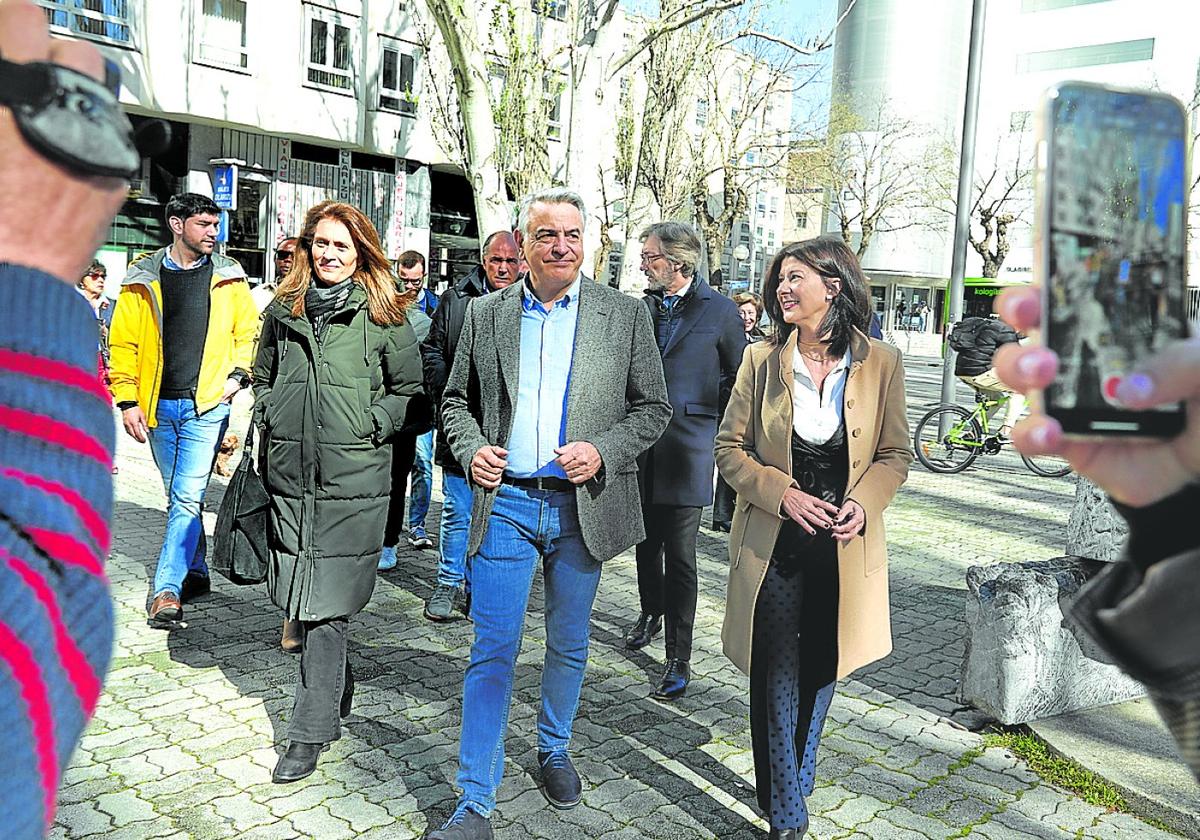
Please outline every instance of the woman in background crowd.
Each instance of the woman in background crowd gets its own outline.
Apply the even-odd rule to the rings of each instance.
[[[715,443],[719,470],[739,496],[729,544],[731,562],[723,636],[725,654],[750,677],[750,713],[758,802],[771,824],[770,838],[802,838],[809,825],[805,800],[813,790],[817,748],[836,680],[890,653],[891,647],[883,510],[906,478],[911,460],[901,357],[896,348],[865,336],[869,321],[867,285],[854,254],[837,238],[819,238],[786,246],[775,257],[764,285],[766,309],[775,329],[773,340],[749,346]]]

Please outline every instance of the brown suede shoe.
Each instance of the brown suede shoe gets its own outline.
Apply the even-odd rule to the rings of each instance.
[[[163,591],[156,594],[148,611],[148,622],[151,626],[160,627],[169,627],[181,621],[183,613],[181,603],[177,595],[169,591]]]
[[[291,653],[300,653],[302,649],[302,643],[301,622],[297,620],[284,619],[283,624],[281,643],[281,648],[284,652]]]

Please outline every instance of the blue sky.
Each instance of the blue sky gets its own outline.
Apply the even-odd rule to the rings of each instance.
[[[837,18],[838,0],[786,0],[766,8],[760,27],[776,35],[800,43],[813,39],[823,38],[829,33]],[[830,95],[832,47],[812,60],[818,67],[814,80],[796,94],[795,119],[803,120],[807,114],[824,113],[827,108]],[[808,69],[806,76],[814,71]]]

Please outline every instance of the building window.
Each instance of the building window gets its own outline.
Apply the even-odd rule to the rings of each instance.
[[[1149,60],[1153,58],[1155,39],[1144,39],[1076,47],[1022,54],[1017,57],[1017,73],[1029,73]]]
[[[531,7],[532,11],[544,17],[560,21],[565,21],[567,16],[568,6],[568,0],[531,0]]]
[[[124,46],[134,46],[132,35],[132,11],[128,0],[37,0],[37,4],[44,8],[50,28],[54,32]]]
[[[705,98],[698,98],[696,104],[696,128],[702,128],[706,127],[708,115],[708,100]]]
[[[797,212],[795,216],[797,228],[802,230],[808,227],[808,213],[805,209]]]
[[[307,38],[306,69],[308,82],[319,87],[353,94],[355,89],[356,28],[358,22],[353,18],[310,5],[306,5]]]
[[[547,111],[547,137],[554,140],[561,140],[562,130],[562,93],[563,85],[556,80],[552,82],[547,79],[544,83],[544,93]]]
[[[391,38],[382,37],[381,58],[379,108],[415,116],[418,102],[416,87],[416,68],[417,64],[416,47]]]
[[[196,32],[198,61],[225,67],[248,68],[247,31],[247,3],[243,0],[201,0]]]

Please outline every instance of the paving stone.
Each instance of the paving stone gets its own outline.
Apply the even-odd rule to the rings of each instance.
[[[324,806],[317,806],[310,809],[297,812],[290,817],[290,823],[304,836],[319,837],[323,840],[339,840],[353,838],[355,833],[348,822],[334,817]]]
[[[120,792],[100,795],[96,800],[97,807],[112,818],[113,823],[118,829],[132,823],[144,820],[154,819],[157,815],[150,803],[139,798],[132,789]]]
[[[382,807],[366,800],[361,794],[355,793],[342,798],[326,800],[323,804],[334,817],[347,821],[356,834],[374,828],[391,824],[396,820]]]
[[[843,828],[852,829],[856,828],[861,824],[869,821],[878,813],[889,808],[888,804],[868,795],[861,794],[851,797],[834,810],[823,812],[825,817]]]
[[[174,748],[164,748],[156,750],[150,750],[143,754],[144,759],[160,769],[160,776],[169,776],[175,773],[195,770],[200,767],[199,761],[193,756],[181,750]]]
[[[112,825],[112,819],[110,815],[99,810],[96,803],[91,801],[72,804],[60,805],[55,813],[57,825],[63,826],[66,834],[72,838],[77,838],[109,833]]]

